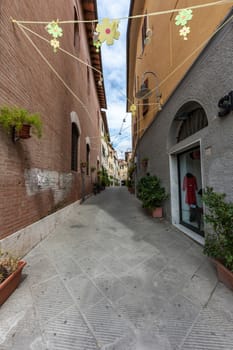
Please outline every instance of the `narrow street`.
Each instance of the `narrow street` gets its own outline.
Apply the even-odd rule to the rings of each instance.
[[[0,309],[0,350],[90,350],[172,350],[177,349],[188,350],[233,350],[233,294],[217,280],[215,270],[209,261],[202,253],[201,247],[163,220],[153,219],[141,209],[141,203],[124,187],[120,188],[109,188],[97,195],[91,197],[78,207],[76,215],[68,217],[66,222],[57,228],[55,232],[39,244],[24,258],[27,262],[23,275],[23,279],[19,287]]]

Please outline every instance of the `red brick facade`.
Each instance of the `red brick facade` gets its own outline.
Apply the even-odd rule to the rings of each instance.
[[[16,23],[12,23],[10,19],[34,21],[71,20],[75,18],[75,6],[78,19],[83,19],[82,1],[68,0],[39,0],[35,1],[27,0],[2,0],[0,7],[0,106],[7,105],[21,107],[40,114],[43,124],[42,139],[33,136],[27,140],[21,140],[13,143],[10,136],[0,127],[0,239],[36,221],[61,207],[81,198],[82,192],[80,162],[86,160],[86,142],[90,145],[90,166],[97,166],[97,161],[100,157],[100,135],[99,120],[101,107],[98,98],[92,70],[60,51],[54,53],[52,47],[46,42],[32,34],[27,32],[40,51],[88,109],[88,113],[59,80],[25,36]],[[85,24],[62,24],[64,34],[60,41],[60,46],[85,62],[91,64]],[[71,151],[72,121],[71,114],[79,126],[78,159],[78,171],[71,171]],[[45,30],[45,24],[25,24],[25,25],[50,41],[49,35]],[[91,191],[91,171],[88,175],[84,174],[86,195]]]

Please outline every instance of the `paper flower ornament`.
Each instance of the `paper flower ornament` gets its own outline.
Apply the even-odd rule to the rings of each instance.
[[[113,20],[111,23],[110,20],[108,18],[104,18],[102,21],[102,23],[98,23],[96,27],[96,31],[98,34],[98,39],[101,44],[105,42],[108,44],[106,45],[113,45],[114,41],[119,39],[120,33],[118,30],[119,21],[117,20]]]
[[[99,40],[99,33],[95,32],[93,34],[93,44],[96,48],[96,52],[99,52],[99,50],[101,46],[101,42]]]
[[[53,38],[57,38],[62,36],[63,35],[63,31],[61,27],[59,26],[58,21],[53,21],[49,23],[46,27],[47,32],[51,35],[52,35]]]
[[[137,108],[135,104],[132,104],[130,107],[130,111],[134,117],[134,114],[135,116],[136,110]]]
[[[103,79],[101,75],[98,82],[99,87],[100,86],[104,85],[103,84]]]
[[[50,43],[53,48],[53,49],[56,54],[58,47],[59,49],[60,45],[59,41],[55,38],[51,40]]]
[[[180,11],[179,11],[178,15],[175,17],[176,23],[176,25],[180,25],[182,26],[186,25],[188,21],[192,19],[193,15],[192,14],[192,10],[190,9],[185,9]]]
[[[57,38],[62,37],[63,33],[63,31],[61,27],[59,26],[58,21],[53,21],[48,24],[45,28],[47,31],[53,38],[50,42],[50,43],[54,50],[54,52],[57,52],[57,48],[59,48],[60,44]]]
[[[186,26],[187,22],[191,20],[193,16],[192,11],[191,9],[184,9],[180,11],[179,12],[178,14],[175,18],[175,23],[177,26],[181,26],[183,27],[179,30],[180,36],[183,36],[184,40],[187,40],[187,36],[190,32],[190,27]]]
[[[182,35],[184,38],[184,40],[187,40],[187,36],[190,32],[190,27],[183,26],[179,31],[181,37]]]

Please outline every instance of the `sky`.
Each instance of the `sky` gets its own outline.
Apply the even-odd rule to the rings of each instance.
[[[114,147],[117,151],[119,160],[120,159],[124,158],[124,152],[131,150],[131,115],[126,113],[126,42],[127,20],[121,20],[119,24],[120,37],[117,39],[111,47],[103,43],[101,49],[104,78],[104,83],[107,102],[107,113],[108,125],[110,133],[110,137]],[[115,19],[116,18],[127,17],[129,13],[129,6],[130,0],[97,0],[98,12],[98,17],[99,21],[103,18]]]

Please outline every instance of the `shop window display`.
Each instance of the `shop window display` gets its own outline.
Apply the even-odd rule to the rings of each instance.
[[[178,159],[179,173],[179,183],[180,205],[180,222],[184,225],[198,233],[198,234],[203,235],[203,216],[202,193],[201,164],[200,155],[200,148],[196,148],[185,152],[178,155]]]

